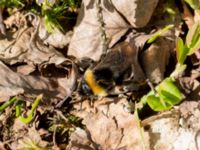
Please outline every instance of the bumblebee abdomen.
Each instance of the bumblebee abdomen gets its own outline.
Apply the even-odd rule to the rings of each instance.
[[[84,79],[86,84],[89,86],[94,95],[102,96],[106,96],[107,94],[106,89],[99,85],[96,79],[92,70],[91,69],[87,69],[84,75]]]

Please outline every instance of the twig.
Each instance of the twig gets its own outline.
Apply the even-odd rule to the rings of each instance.
[[[61,108],[61,106],[66,102],[64,101],[68,101],[66,100],[71,96],[65,96],[61,101],[56,104],[55,108]]]
[[[58,147],[57,146],[56,139],[56,134],[57,126],[55,126],[55,129],[53,133],[53,142],[54,146]]]
[[[32,49],[37,49],[35,50],[41,51],[38,47],[36,41],[39,41],[36,39],[40,38],[38,36],[40,24],[41,24],[41,20],[39,19],[38,18],[38,23],[35,30],[31,36],[31,38],[29,43],[29,47],[32,51]]]
[[[146,80],[146,81],[149,86],[154,93],[155,95],[157,93],[155,89],[155,88],[152,83],[149,79],[148,77]]]
[[[99,28],[101,34],[101,38],[102,46],[103,47],[102,50],[102,54],[100,59],[104,58],[107,52],[108,48],[108,39],[106,35],[105,26],[104,20],[103,17],[103,9],[101,5],[101,0],[96,0],[95,3],[96,1],[97,16],[100,27]]]

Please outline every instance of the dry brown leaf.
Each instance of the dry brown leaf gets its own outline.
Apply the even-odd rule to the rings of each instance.
[[[66,32],[65,34],[61,33],[63,32],[57,31],[53,33],[44,41],[45,45],[46,43],[53,46],[53,47],[62,49],[63,48],[67,46],[68,46],[69,42],[70,43],[72,35],[72,31]]]
[[[67,150],[84,150],[86,149],[91,150],[95,149],[95,147],[90,139],[88,139],[88,135],[86,131],[80,128],[76,128],[76,129],[72,134],[70,137],[70,141],[67,147]]]
[[[21,28],[19,27],[25,26],[26,22],[24,14],[22,12],[15,10],[15,13],[14,13],[10,16],[4,20],[4,22],[7,28],[8,28],[12,29],[13,25],[15,27]]]
[[[72,55],[78,58],[87,57],[91,58],[98,61],[102,53],[102,39],[100,29],[100,23],[98,22],[97,11],[95,3],[95,1],[85,0],[83,0],[82,4],[74,31],[69,48],[68,55]],[[105,23],[107,36],[110,42],[108,47],[112,47],[125,33],[128,29],[129,27],[125,20],[121,17],[110,2],[109,0],[104,0],[101,5],[103,8],[103,18]]]
[[[170,30],[161,35],[155,42],[151,44],[149,48],[144,50],[144,52],[140,52],[139,59],[142,67],[145,73],[146,73],[146,77],[150,79],[150,81],[155,82],[153,83],[158,83],[163,79],[166,67],[167,64],[171,53],[174,50],[175,46],[174,42],[175,40],[174,31]],[[147,41],[147,40],[153,36],[154,36],[154,33],[147,34],[140,32],[142,33],[137,33],[139,32],[135,33],[131,33],[126,40],[136,49],[143,49],[145,44]],[[140,72],[136,70],[134,73],[136,73],[136,75],[141,76],[141,72],[140,74],[137,72]]]
[[[54,87],[55,89],[53,96],[56,92],[56,89],[60,89],[60,91],[57,91],[59,93],[63,96],[67,96],[69,94],[71,95],[72,90],[75,83],[74,80],[76,80],[76,72],[69,76],[70,78],[67,77],[67,75],[70,71],[70,70],[66,64],[68,65],[70,61],[52,47],[48,47],[41,42],[39,38],[37,38],[37,34],[35,35],[33,34],[37,33],[32,29],[34,28],[24,28],[19,34],[20,36],[15,40],[17,41],[12,41],[4,40],[0,41],[1,48],[0,53],[0,59],[7,63],[8,64],[12,65],[18,63],[23,62],[27,63],[27,66],[19,66],[17,70],[23,74],[27,75],[32,72],[35,71],[35,66],[39,66],[39,71],[44,75],[52,77],[52,73],[56,74],[56,77],[58,77],[54,83],[44,83],[47,85],[46,88],[47,94],[49,90],[49,84],[50,84],[53,92]],[[16,90],[13,90],[9,91],[10,89],[11,88],[6,89],[13,94],[7,94],[8,96],[13,95],[24,93],[24,88],[23,84],[16,84],[16,86],[13,82],[12,86],[15,87],[17,86],[19,88],[13,88]],[[32,89],[35,89],[34,86],[33,82],[29,79],[28,83],[32,82]],[[7,88],[6,83],[4,87],[5,88],[3,91]],[[61,83],[63,85],[58,85]],[[15,80],[13,79],[11,78],[11,80]],[[44,81],[48,82],[48,80]],[[42,81],[41,84],[43,84]],[[74,66],[72,69],[73,70]],[[33,81],[35,80],[34,78]],[[35,82],[38,83],[40,82]],[[45,89],[44,87],[43,90]],[[1,93],[4,94],[6,93]]]
[[[60,64],[67,60],[62,54],[57,51],[52,47],[48,47],[42,43],[42,41],[36,36],[38,36],[34,28],[22,28],[18,33],[19,35],[16,40],[14,40],[8,41],[7,39],[3,40],[0,41],[0,59],[10,65],[15,64],[21,62],[25,62],[28,64],[40,65],[42,63],[59,65]],[[10,37],[11,39],[17,35],[15,35]]]
[[[200,104],[196,101],[187,101],[183,102],[180,106],[180,110],[181,114],[182,117],[186,118],[192,115],[192,113],[196,110],[194,109],[198,109],[199,105]]]
[[[148,1],[144,0],[122,0],[124,1],[116,0],[112,0],[112,3],[115,7],[120,13],[120,14],[124,16],[132,26],[137,28],[141,28],[145,26],[146,26],[149,21],[150,20],[155,8],[156,8],[158,1],[159,0],[152,0]]]
[[[83,118],[83,122],[86,126],[87,129],[91,136],[92,141],[98,145],[99,145],[99,148],[106,149],[111,149],[124,148],[128,150],[141,150],[141,136],[134,115],[130,114],[127,109],[127,101],[124,99],[118,99],[114,104],[113,100],[108,99],[104,98],[101,103],[99,102],[95,102],[98,104],[94,104],[94,107],[90,107],[85,105],[85,104],[82,105],[83,107],[81,111],[76,113],[76,115],[78,115]],[[149,146],[148,143],[148,134],[144,133],[145,139],[144,137],[147,148]]]
[[[196,79],[192,77],[193,75],[190,77],[183,77],[178,79],[180,80],[178,80],[182,91],[186,94],[187,94],[187,99],[189,100],[198,101],[200,98],[200,82]]]
[[[132,46],[133,47],[136,49],[143,49],[144,46],[148,39],[152,37],[153,34],[146,34],[143,32],[131,32],[127,37],[126,41],[128,41]]]
[[[144,27],[148,23],[157,4],[158,0],[153,0],[147,2],[143,0],[121,1],[114,1],[110,2],[109,0],[105,0],[101,5],[103,8],[103,17],[105,24],[105,28],[106,32],[109,42],[109,48],[113,46],[126,32],[130,27],[126,22],[128,21],[133,27]],[[78,58],[87,57],[91,58],[98,61],[102,53],[102,40],[100,28],[100,24],[98,21],[96,5],[95,1],[84,0],[82,4],[81,11],[79,12],[79,16],[69,48],[68,54],[74,56]]]
[[[40,148],[38,147],[43,148],[47,147],[48,142],[45,141],[41,139],[41,137],[39,133],[35,128],[36,127],[27,128],[29,127],[20,130],[24,130],[25,132],[23,136],[17,140],[12,142],[11,147],[13,149],[19,150],[24,149],[35,148],[35,150],[37,145],[38,149]]]
[[[154,83],[158,83],[163,80],[166,67],[166,64],[167,66],[169,60],[170,54],[173,50],[175,46],[173,41],[167,39],[163,37],[161,37],[155,41],[148,49],[144,51],[141,57],[141,63],[146,74],[147,78],[148,78]]]
[[[22,65],[17,67],[17,72],[23,74],[24,75],[28,75],[33,72],[35,71],[36,67],[32,64],[28,64],[26,65]]]
[[[71,31],[67,31],[69,32],[64,33],[57,29],[54,30],[53,33],[48,33],[48,32],[45,27],[44,24],[44,20],[40,27],[39,31],[39,35],[41,39],[45,39],[44,42],[45,44],[50,45],[56,48],[60,48],[61,49],[67,46],[68,46],[68,43],[69,45],[73,32]]]
[[[77,67],[73,64],[72,63],[72,67],[69,72],[67,78],[66,77],[60,78],[57,79],[59,86],[63,87],[63,89],[65,89],[66,96],[71,96],[73,91],[74,91],[77,85],[77,80],[78,76],[77,78],[78,72]]]
[[[1,62],[0,63],[0,72],[1,76],[0,92],[0,100],[1,102],[7,100],[10,96],[14,96],[20,94],[24,94],[30,96],[36,96],[39,94],[43,93],[44,95],[48,100],[53,99],[60,99],[64,98],[67,94],[68,88],[72,88],[70,86],[68,87],[62,87],[59,85],[58,84],[56,80],[54,81],[51,80],[47,78],[36,76],[27,76],[21,75],[12,71],[6,66]],[[66,76],[66,83],[68,79]]]

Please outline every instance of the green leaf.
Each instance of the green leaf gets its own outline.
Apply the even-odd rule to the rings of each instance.
[[[172,78],[167,78],[161,82],[156,88],[157,94],[156,94],[153,92],[152,91],[144,97],[143,101],[146,100],[147,104],[155,111],[160,111],[167,110],[171,108],[175,105],[179,103],[180,103],[183,98],[183,94],[180,91],[176,86]]]
[[[18,102],[15,107],[15,112],[16,110],[15,116],[18,117],[21,115],[21,110],[22,104],[19,102]]]
[[[189,51],[189,48],[188,47],[184,45],[183,41],[179,36],[176,40],[176,45],[177,55],[177,59],[179,64],[183,64],[186,58]]]
[[[189,49],[188,55],[191,55],[196,51],[200,49],[200,34],[198,38],[198,39],[195,44],[194,46]]]
[[[200,35],[200,24],[199,23],[195,23],[189,30],[186,37],[186,44],[188,48],[194,47],[194,46],[198,40]]]
[[[194,52],[200,48],[200,23],[198,22],[199,23],[195,23],[189,31],[186,37],[186,44],[189,49],[188,55],[192,55]]]
[[[186,37],[186,44],[189,48],[191,46],[193,37],[195,33],[198,26],[198,24],[194,24],[189,30]]]
[[[165,82],[163,82],[159,85],[157,90],[161,98],[165,99],[165,101],[166,103],[174,105],[179,103],[182,99],[183,98],[183,94],[180,91],[176,86],[173,81],[172,78],[168,78],[163,81]]]
[[[148,104],[151,108],[152,109],[155,111],[161,111],[166,110],[171,108],[171,106],[168,106],[165,102],[163,106],[162,100],[163,101],[165,101],[161,99],[161,98],[154,95],[151,95],[147,97],[147,102]]]
[[[182,94],[181,97],[177,96],[177,93],[176,92],[172,93],[171,93],[168,91],[162,90],[160,96],[161,94],[161,98],[162,98],[166,101],[164,102],[172,106],[179,103],[182,98]],[[173,99],[173,103],[172,101]]]
[[[159,92],[164,91],[168,91],[166,92],[172,93],[172,94],[180,99],[182,97],[182,93],[180,91],[174,83],[174,79],[169,77],[170,78],[167,78],[161,82],[161,83],[158,87],[157,91]]]
[[[156,32],[153,36],[148,39],[147,43],[150,44],[154,42],[160,35],[161,37],[161,33],[162,34],[166,31],[172,28],[173,27],[175,26],[173,25],[167,25],[167,26],[160,30]]]

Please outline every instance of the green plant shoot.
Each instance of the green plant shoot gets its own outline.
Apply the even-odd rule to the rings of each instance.
[[[14,101],[15,103],[17,99],[16,96],[10,99],[10,100],[6,102],[2,105],[0,107],[0,114],[2,112],[8,107],[13,104],[14,104]]]
[[[185,44],[189,49],[189,51],[187,55],[191,55],[197,50],[200,48],[200,23],[197,23],[193,25],[191,29],[189,29],[189,31],[186,37],[186,44]]]
[[[175,84],[175,79],[178,75],[183,73],[186,67],[185,63],[184,62],[189,54],[190,55],[200,48],[200,23],[196,23],[189,31],[186,37],[186,43],[184,43],[182,39],[178,37],[176,41],[177,57],[177,61],[178,61],[175,69],[169,77],[165,79],[158,85],[157,85],[155,89],[156,93],[152,90],[146,95],[142,97],[140,101],[143,105],[147,103],[153,110],[158,111],[167,110],[171,108],[175,105],[181,102],[184,97],[184,96]]]
[[[39,95],[36,99],[32,105],[32,107],[30,111],[30,112],[26,118],[25,118],[22,116],[18,114],[19,118],[18,116],[19,119],[20,121],[24,123],[28,123],[32,121],[34,116],[34,113],[36,109],[39,104],[40,100],[41,102],[42,96],[43,95]],[[17,107],[16,108],[16,112],[21,112],[20,108],[21,110],[21,107],[19,106]]]
[[[176,44],[177,56],[177,60],[179,64],[183,65],[189,51],[189,48],[186,46],[185,45],[182,39],[178,37],[176,40]]]
[[[181,102],[181,101],[184,97],[184,96],[181,92],[176,86],[174,82],[173,78],[169,77],[162,81],[155,89],[157,93],[155,93],[152,91],[151,91],[141,99],[141,100],[143,104],[147,103],[154,111],[160,111],[167,110],[171,108],[175,105]]]
[[[175,26],[171,25],[167,25],[167,26],[160,30],[155,33],[154,34],[154,35],[147,40],[147,43],[150,44],[152,43],[160,36],[165,32]]]

